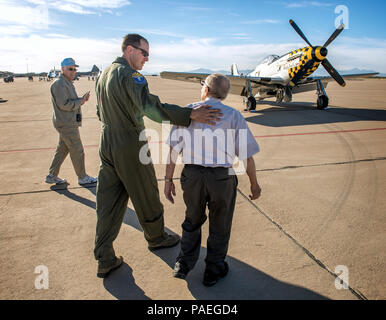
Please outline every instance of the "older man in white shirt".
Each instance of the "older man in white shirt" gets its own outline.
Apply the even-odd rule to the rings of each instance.
[[[229,242],[237,189],[238,180],[232,167],[236,155],[242,161],[246,161],[247,165],[246,171],[251,185],[251,201],[256,199],[261,195],[261,190],[257,180],[253,155],[259,152],[259,147],[240,112],[222,103],[230,90],[230,82],[226,77],[220,74],[211,74],[202,83],[201,102],[191,104],[186,107],[195,109],[205,103],[221,110],[223,117],[216,125],[211,126],[193,121],[188,128],[174,126],[169,136],[167,143],[170,147],[169,160],[166,168],[164,192],[168,200],[174,203],[173,195],[176,195],[173,180],[175,165],[178,154],[182,152],[182,160],[185,165],[181,175],[181,184],[183,191],[183,196],[186,206],[186,215],[182,227],[181,249],[173,272],[175,277],[184,279],[198,260],[201,242],[201,227],[207,218],[205,213],[207,205],[209,210],[209,236],[207,242],[206,268],[203,281],[204,285],[209,286],[216,284],[219,279],[225,277],[228,272],[228,265],[225,261]]]

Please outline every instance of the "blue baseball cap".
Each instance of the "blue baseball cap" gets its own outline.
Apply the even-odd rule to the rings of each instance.
[[[70,66],[80,67],[79,66],[75,64],[75,60],[72,58],[65,58],[61,63],[62,68],[63,67]]]

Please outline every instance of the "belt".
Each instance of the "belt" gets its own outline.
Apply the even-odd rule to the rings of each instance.
[[[208,167],[200,165],[192,164],[185,164],[185,167],[189,168],[206,169],[212,169],[210,170],[216,169],[220,169],[224,170],[225,169],[229,169],[233,167],[219,167],[221,166],[215,167],[209,167],[208,165]]]

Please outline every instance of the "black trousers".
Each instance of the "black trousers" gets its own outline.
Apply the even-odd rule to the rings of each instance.
[[[231,231],[232,221],[235,204],[238,180],[232,169],[221,167],[213,168],[194,165],[185,165],[181,175],[181,184],[183,191],[183,198],[186,205],[186,215],[182,227],[181,250],[176,261],[183,261],[191,271],[198,259],[201,245],[201,227],[207,219],[206,210],[207,206],[209,210],[209,235],[207,241],[207,255],[205,260],[207,269],[211,269],[215,272],[223,267],[228,248]],[[231,169],[234,174],[229,174]]]

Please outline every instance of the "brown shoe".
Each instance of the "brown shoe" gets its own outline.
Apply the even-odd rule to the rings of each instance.
[[[123,261],[123,257],[121,255],[118,259],[118,257],[115,258],[115,261],[113,265],[109,267],[105,268],[98,267],[97,276],[97,277],[102,278],[106,278],[110,273],[112,271],[118,268],[122,265]]]
[[[148,247],[151,251],[163,248],[172,247],[178,244],[180,240],[180,237],[177,235],[167,235],[163,240],[155,244],[149,244]]]

